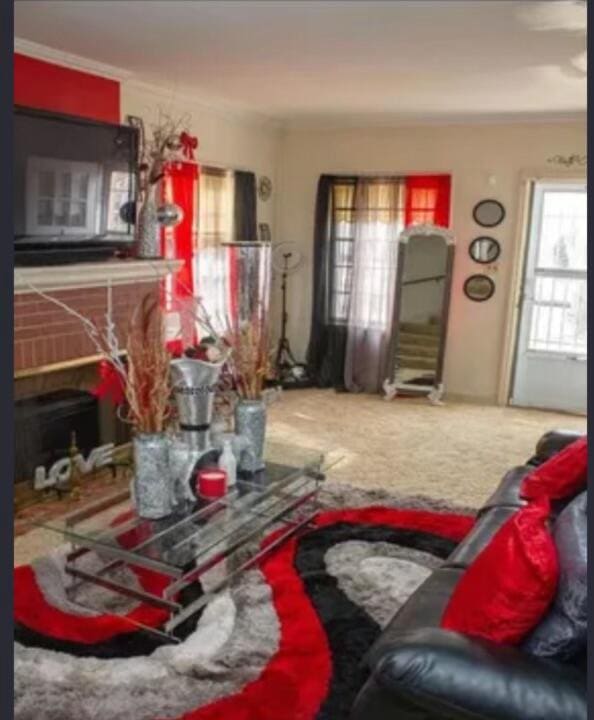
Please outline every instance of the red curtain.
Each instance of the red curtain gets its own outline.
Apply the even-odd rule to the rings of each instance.
[[[450,217],[451,175],[412,175],[405,178],[405,227],[411,224],[428,223],[449,227]]]
[[[170,162],[165,169],[163,185],[163,201],[177,204],[183,212],[183,220],[174,227],[164,228],[162,237],[164,257],[183,260],[183,264],[177,274],[164,281],[163,305],[169,315],[179,314],[181,337],[170,343],[170,349],[182,351],[182,345],[188,346],[196,341],[196,328],[192,317],[194,288],[194,277],[193,262],[197,246],[196,222],[198,209],[196,201],[199,167],[195,162]]]

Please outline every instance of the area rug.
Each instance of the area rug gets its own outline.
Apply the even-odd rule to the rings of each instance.
[[[469,531],[475,521],[470,511],[423,498],[403,498],[341,486],[328,486],[324,495],[327,508],[317,516],[314,527],[278,547],[255,569],[245,572],[234,587],[214,597],[194,624],[185,627],[180,645],[164,645],[143,632],[133,630],[123,615],[157,626],[165,619],[159,611],[125,604],[93,588],[93,606],[103,608],[103,614],[92,613],[70,603],[64,591],[64,549],[15,571],[15,719],[23,720],[346,720],[358,691],[366,678],[362,657],[395,612]],[[155,588],[160,578],[140,571],[132,579],[141,586]],[[193,592],[207,591],[217,578],[214,570]]]

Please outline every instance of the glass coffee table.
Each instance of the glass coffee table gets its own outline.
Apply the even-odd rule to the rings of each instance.
[[[324,456],[320,452],[270,443],[267,447],[265,469],[250,479],[240,480],[224,497],[215,500],[199,499],[194,503],[186,502],[177,506],[171,515],[157,521],[138,517],[130,495],[129,478],[107,496],[56,519],[36,521],[38,525],[62,534],[71,546],[67,554],[65,569],[71,581],[68,590],[69,599],[93,611],[87,599],[90,584],[165,611],[165,621],[156,628],[130,621],[169,642],[179,641],[179,626],[190,621],[219,592],[231,583],[243,571],[255,565],[267,554],[297,531],[307,526],[318,511],[320,485],[324,478]],[[134,572],[121,572],[125,569],[140,569],[157,574],[160,579],[158,592],[147,590],[145,586],[131,579],[136,577]],[[192,586],[196,587],[202,576],[217,567],[215,584],[199,593],[186,591]],[[92,552],[95,556],[92,570],[83,559]],[[260,541],[274,529],[265,545]],[[83,588],[85,601],[79,600]]]

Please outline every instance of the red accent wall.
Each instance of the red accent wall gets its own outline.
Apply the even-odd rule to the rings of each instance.
[[[116,123],[120,123],[120,86],[119,82],[65,67],[20,54],[14,53],[14,104]]]

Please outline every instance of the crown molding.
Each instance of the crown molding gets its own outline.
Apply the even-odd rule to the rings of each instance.
[[[563,123],[586,123],[587,115],[585,110],[576,112],[510,113],[476,114],[471,113],[457,114],[434,113],[405,115],[392,113],[368,115],[346,115],[341,118],[335,117],[323,118],[319,117],[287,118],[284,124],[286,130],[298,132],[356,130],[368,129],[413,128],[421,126],[469,126],[514,125]]]
[[[179,87],[169,88],[143,80],[134,72],[60,50],[22,38],[14,37],[14,51],[22,54],[59,65],[121,82],[124,89],[130,88],[149,94],[162,101],[170,103],[189,104],[227,118],[234,118],[239,121],[278,130],[282,129],[284,123],[263,113],[248,109],[244,109],[221,100],[208,100],[201,96],[199,91],[188,87]]]
[[[35,58],[73,69],[91,73],[95,75],[118,81],[126,80],[132,77],[133,73],[127,70],[74,54],[66,52],[28,40],[22,38],[14,37],[14,51]]]
[[[405,114],[392,113],[362,114],[345,114],[340,117],[307,116],[278,118],[216,98],[207,98],[194,88],[178,86],[167,87],[140,79],[137,73],[21,38],[14,37],[14,50],[25,55],[121,82],[123,89],[130,88],[149,94],[164,102],[183,105],[188,103],[194,107],[218,114],[222,117],[278,131],[333,131],[378,128],[461,125],[495,125],[586,122],[586,111],[476,114],[468,113],[449,114],[445,113]]]
[[[235,119],[242,122],[278,130],[283,129],[285,125],[284,121],[248,108],[243,108],[220,99],[209,99],[194,89],[182,86],[175,86],[171,88],[167,88],[161,85],[143,80],[136,76],[123,81],[123,90],[127,88],[151,95],[155,98],[164,102],[183,105],[191,105],[192,107],[217,114],[227,119]]]

